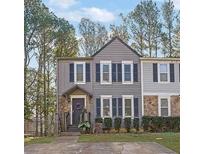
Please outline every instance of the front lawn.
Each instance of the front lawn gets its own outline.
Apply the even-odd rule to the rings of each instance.
[[[55,137],[26,137],[28,138],[24,138],[24,143],[25,145],[30,144],[37,144],[50,143],[54,141]]]
[[[180,152],[180,134],[178,133],[147,133],[145,134],[105,134],[93,135],[95,134],[89,135],[81,135],[78,141],[81,142],[156,142],[168,148],[169,148],[178,153]]]

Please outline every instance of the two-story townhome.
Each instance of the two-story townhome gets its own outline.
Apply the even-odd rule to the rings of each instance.
[[[141,72],[142,84],[141,90],[142,88],[142,103],[143,101],[142,110],[142,115],[145,116],[179,116],[180,114],[180,63],[179,58],[141,58]]]
[[[79,124],[80,120],[80,115],[83,109],[87,110],[89,116],[89,120],[93,125],[95,118],[100,117],[104,118],[107,117],[122,117],[122,119],[129,117],[133,118],[136,117],[140,118],[144,115],[157,116],[172,116],[179,115],[179,60],[174,58],[173,59],[153,58],[143,58],[134,50],[120,39],[115,37],[106,44],[98,51],[90,57],[63,58],[59,57],[57,60],[57,106],[58,112],[57,117],[58,131],[68,131]]]

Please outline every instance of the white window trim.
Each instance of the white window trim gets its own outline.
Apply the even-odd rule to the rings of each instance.
[[[170,70],[169,65],[170,67],[169,63],[159,62],[158,65],[158,83],[170,83]],[[169,80],[165,81],[161,81],[160,78],[160,64],[166,64],[167,66],[167,72],[168,70],[167,75],[168,75],[167,78]]]
[[[111,118],[112,118],[112,95],[101,95],[101,116],[103,119],[108,117]],[[104,116],[103,113],[103,99],[109,99],[109,100],[110,106],[109,104],[110,110],[110,116]]]
[[[133,119],[134,117],[134,99],[133,95],[122,95],[122,106],[123,114],[122,112],[123,116],[122,114],[123,118],[130,117]],[[125,99],[131,99],[131,116],[125,116]]]
[[[133,61],[122,61],[122,84],[133,84]],[[131,81],[125,81],[124,70],[124,65],[126,64],[130,64],[131,66]]]
[[[111,61],[100,61],[100,76],[101,84],[112,84],[112,74]],[[103,66],[104,64],[108,64],[109,66],[109,82],[103,81]]]
[[[163,98],[168,100],[168,116],[171,116],[171,107],[170,100],[170,96],[158,96],[158,116],[161,116],[161,99],[163,99]]]
[[[86,108],[86,95],[70,95],[71,104],[70,107],[70,116],[71,114],[70,119],[70,123],[72,126],[72,115],[73,111],[72,110],[72,106],[73,100],[71,99],[76,98],[84,98],[84,108]]]
[[[85,79],[86,73],[85,75],[86,70],[84,69],[86,69],[85,64],[85,62],[74,62],[74,83],[77,84],[85,84]],[[77,81],[77,69],[76,65],[79,64],[83,64],[83,81],[81,82]]]

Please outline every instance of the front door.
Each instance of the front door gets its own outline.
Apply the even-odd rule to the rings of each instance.
[[[72,124],[77,126],[80,122],[80,116],[82,112],[82,111],[84,108],[84,98],[73,98],[72,101],[72,112],[73,110],[72,117]]]

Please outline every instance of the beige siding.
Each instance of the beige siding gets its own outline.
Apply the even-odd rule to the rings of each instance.
[[[179,74],[179,62],[176,63],[175,61],[174,65],[175,77],[175,82],[165,83],[163,83],[153,82],[153,62],[143,62],[143,92],[146,93],[175,93],[179,94],[180,92]],[[169,63],[171,62],[167,62],[165,63]],[[154,63],[156,63],[155,61]]]

